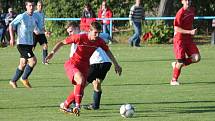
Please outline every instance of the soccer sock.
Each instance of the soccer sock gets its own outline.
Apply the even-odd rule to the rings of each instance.
[[[15,82],[20,78],[24,71],[19,69],[20,68],[17,68],[15,74],[12,79],[13,82]]]
[[[48,50],[43,50],[43,61],[42,59],[43,63],[45,63],[45,59],[48,53]]]
[[[73,103],[75,100],[74,92],[73,90],[67,98],[64,104],[66,108],[69,108],[72,102]]]
[[[93,96],[93,108],[95,109],[99,109],[100,105],[100,102],[102,91],[96,92],[98,91],[94,91]]]
[[[192,63],[192,59],[190,58],[186,58],[184,64],[184,66],[190,65]]]
[[[33,69],[33,67],[31,67],[27,64],[24,70],[24,72],[22,78],[24,80],[28,79],[28,78],[31,73]]]
[[[181,71],[182,70],[175,67],[173,70],[173,80],[178,80],[179,75],[180,76]]]
[[[76,107],[80,108],[80,105],[82,100],[83,94],[84,86],[80,85],[82,84],[77,84],[75,87],[75,94],[74,92],[75,96]]]

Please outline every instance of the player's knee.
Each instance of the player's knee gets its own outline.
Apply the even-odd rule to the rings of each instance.
[[[43,44],[43,50],[47,50],[48,49],[48,45],[47,44]]]
[[[101,91],[101,81],[98,79],[97,79],[93,81],[94,90],[97,91]]]
[[[183,66],[184,62],[184,60],[182,59],[178,59],[176,65],[177,68],[181,68]]]
[[[34,59],[30,59],[28,64],[30,65],[28,66],[34,67],[37,63],[37,59],[35,58],[36,59],[32,58]]]
[[[201,56],[198,54],[194,54],[190,57],[192,57],[192,62],[196,63],[200,61],[201,60]]]

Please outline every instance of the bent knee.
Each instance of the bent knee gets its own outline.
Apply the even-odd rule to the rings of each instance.
[[[196,54],[192,55],[192,62],[195,63],[199,62],[201,60],[201,56],[199,54]]]

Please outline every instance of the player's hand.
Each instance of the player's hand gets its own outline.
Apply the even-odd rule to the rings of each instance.
[[[115,72],[120,76],[122,72],[122,68],[118,65],[116,65],[115,68]]]
[[[49,53],[45,59],[45,63],[46,61],[48,63],[52,58],[54,54],[55,53]]]
[[[46,30],[45,34],[48,38],[49,37],[51,36],[51,32],[47,31]]]
[[[13,47],[15,45],[15,41],[11,39],[10,42],[10,46]]]
[[[191,35],[195,35],[197,33],[197,29],[194,29],[190,31],[190,33]]]

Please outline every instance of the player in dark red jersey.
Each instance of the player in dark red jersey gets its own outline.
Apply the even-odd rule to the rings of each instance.
[[[192,1],[190,0],[180,0],[183,5],[183,6],[177,13],[174,22],[174,32],[175,30],[174,37],[174,51],[175,57],[177,61],[172,63],[173,69],[173,75],[172,79],[170,83],[172,85],[179,85],[178,77],[180,76],[181,68],[184,66],[186,66],[192,63],[196,63],[200,61],[200,54],[198,49],[196,45],[193,41],[193,34],[194,36],[197,32],[197,29],[192,29],[195,13],[194,7],[192,7]]]
[[[74,86],[74,89],[70,94],[65,101],[65,102],[60,105],[61,110],[65,111],[66,112],[71,112],[77,115],[78,117],[80,114],[80,106],[82,98],[84,93],[84,89],[86,82],[89,66],[89,60],[94,51],[99,47],[100,47],[105,51],[112,61],[115,67],[115,71],[120,75],[121,75],[122,69],[119,65],[115,58],[112,54],[108,47],[105,43],[100,37],[99,39],[99,34],[101,30],[101,26],[100,23],[96,22],[92,22],[90,26],[90,30],[88,34],[75,34],[68,37],[64,40],[57,43],[53,49],[48,55],[45,61],[49,61],[53,56],[63,45],[67,45],[67,44],[71,45],[71,43],[75,43],[77,46],[77,48],[75,52],[71,58],[67,61],[66,61],[64,66],[68,77]],[[76,107],[71,110],[69,107],[72,102],[75,102],[76,106]]]

